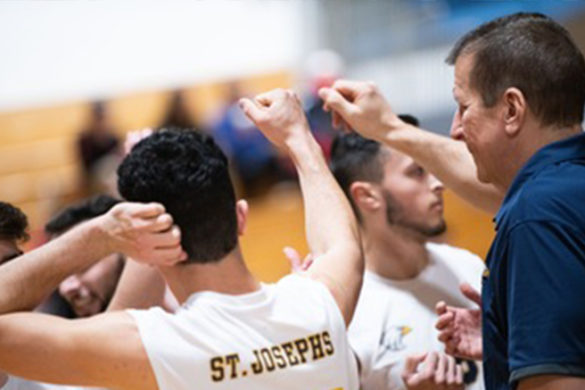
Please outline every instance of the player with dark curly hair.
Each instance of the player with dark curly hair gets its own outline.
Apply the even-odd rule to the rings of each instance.
[[[290,155],[297,169],[305,202],[308,244],[317,258],[310,270],[302,274],[292,274],[271,285],[260,284],[247,269],[238,241],[246,226],[247,204],[244,200],[237,201],[229,177],[227,159],[210,137],[190,130],[168,129],[157,132],[137,144],[118,169],[120,193],[128,200],[161,204],[169,214],[152,216],[162,223],[171,218],[180,228],[180,242],[187,256],[184,262],[160,262],[157,267],[182,307],[173,314],[158,308],[107,313],[87,319],[69,321],[31,314],[0,315],[0,367],[13,374],[39,381],[123,389],[182,390],[193,389],[290,389],[305,388],[354,390],[359,388],[356,362],[347,340],[346,327],[351,319],[361,285],[363,262],[357,225],[349,204],[329,171],[321,150],[311,134],[298,98],[290,91],[277,90],[240,103],[244,111],[273,143]],[[163,255],[168,242],[161,239],[159,250]],[[169,231],[179,239],[179,231],[169,226]],[[139,226],[148,222],[148,214],[145,221],[128,223]]]

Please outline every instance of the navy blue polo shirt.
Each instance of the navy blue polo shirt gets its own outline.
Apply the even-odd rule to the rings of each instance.
[[[547,145],[536,153],[517,174],[495,219],[496,235],[486,261],[488,270],[484,276],[482,292],[483,304],[483,351],[486,386],[487,390],[514,389],[520,379],[539,374],[585,376],[585,133]]]

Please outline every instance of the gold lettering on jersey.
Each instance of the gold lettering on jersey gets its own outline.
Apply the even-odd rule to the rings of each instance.
[[[310,335],[306,337],[297,339],[280,344],[253,350],[252,353],[254,360],[250,365],[250,370],[240,369],[240,358],[239,354],[235,353],[223,356],[214,357],[210,359],[211,378],[213,382],[219,382],[228,379],[234,379],[247,376],[249,372],[255,375],[272,372],[278,369],[282,369],[319,360],[334,354],[335,350],[329,333],[326,331]]]

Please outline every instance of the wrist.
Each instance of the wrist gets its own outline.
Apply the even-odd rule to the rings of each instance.
[[[86,238],[87,246],[88,250],[90,250],[94,253],[99,254],[100,258],[116,252],[115,246],[108,229],[108,215],[104,214],[90,220],[83,225],[84,229],[83,233]]]
[[[291,132],[292,134],[286,139],[284,143],[284,147],[286,152],[293,160],[300,156],[306,157],[307,154],[311,154],[316,152],[319,148],[319,147],[310,130],[305,126],[301,126],[304,128],[300,128],[296,131]]]

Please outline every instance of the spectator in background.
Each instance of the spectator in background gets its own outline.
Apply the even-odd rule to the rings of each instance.
[[[114,252],[81,272],[69,276],[59,284],[58,288],[39,309],[46,312],[68,318],[88,317],[99,313],[105,310],[114,292],[124,266],[124,256]],[[104,214],[121,201],[107,195],[99,195],[74,205],[67,207],[52,218],[45,226],[45,230],[51,239],[56,238],[80,223]]]
[[[277,160],[277,153],[269,142],[264,136],[244,114],[236,103],[242,94],[236,82],[228,84],[229,92],[227,103],[221,114],[219,119],[212,127],[213,137],[230,160],[242,184],[244,196],[250,197],[259,195],[278,179],[280,175]]]
[[[327,159],[330,156],[331,144],[335,134],[332,124],[332,120],[331,113],[323,110],[323,100],[319,97],[318,92],[322,87],[330,87],[334,81],[342,76],[344,67],[344,62],[340,55],[331,50],[322,50],[314,52],[310,55],[305,63],[304,70],[307,86],[307,92],[303,97],[306,114],[312,131],[317,141],[323,149]]]
[[[177,90],[172,92],[169,102],[167,110],[159,127],[162,128],[172,127],[191,128],[200,128],[195,122],[186,103],[185,94],[184,90]]]
[[[89,195],[102,192],[111,192],[111,186],[107,183],[112,180],[112,176],[121,158],[120,151],[120,142],[112,126],[109,121],[106,108],[104,102],[95,102],[92,107],[90,121],[86,128],[82,130],[77,139],[77,152],[82,165],[82,193]]]

